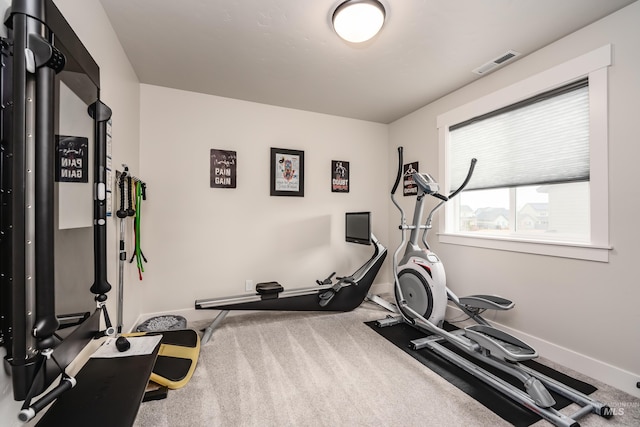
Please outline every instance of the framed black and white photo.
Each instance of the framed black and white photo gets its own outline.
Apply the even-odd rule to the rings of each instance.
[[[237,155],[236,151],[221,150],[215,149],[210,149],[210,188],[236,188],[237,162]]]
[[[304,152],[299,150],[284,149],[278,148],[271,148],[270,181],[270,196],[291,196],[304,197]]]
[[[349,161],[331,160],[331,191],[341,193],[348,193],[349,191],[350,180],[349,175]]]

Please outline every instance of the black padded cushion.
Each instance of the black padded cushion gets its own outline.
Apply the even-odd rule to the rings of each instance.
[[[256,291],[260,294],[264,294],[277,293],[282,292],[284,288],[277,282],[265,282],[261,283],[256,284]]]
[[[158,355],[153,371],[155,374],[174,382],[180,381],[185,378],[191,367],[192,361],[191,359],[186,359],[182,358]]]
[[[173,345],[185,347],[196,347],[198,341],[197,332],[193,330],[189,329],[184,330],[166,331],[162,332],[163,337],[161,341],[161,344]]]

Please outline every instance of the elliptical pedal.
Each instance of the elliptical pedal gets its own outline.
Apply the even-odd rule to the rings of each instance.
[[[515,305],[515,303],[508,299],[493,295],[473,295],[459,298],[459,302],[464,305],[471,308],[480,309],[507,310],[512,309]]]
[[[537,351],[522,341],[505,332],[489,326],[483,325],[472,325],[464,329],[464,335],[471,340],[487,351],[493,356],[507,361],[516,362],[533,359],[538,356]]]

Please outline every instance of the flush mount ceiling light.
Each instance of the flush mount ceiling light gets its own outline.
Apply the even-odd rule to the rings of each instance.
[[[335,30],[338,35],[345,40],[354,43],[360,43],[369,40],[379,32],[383,25],[385,18],[385,10],[383,5],[377,0],[347,0],[339,5],[335,10],[332,16],[332,22]]]

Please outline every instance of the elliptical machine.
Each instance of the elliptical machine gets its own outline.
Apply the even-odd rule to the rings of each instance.
[[[439,185],[430,174],[413,172],[412,177],[418,189],[413,221],[411,225],[406,224],[405,212],[395,199],[395,193],[403,175],[403,147],[398,147],[399,159],[398,172],[391,194],[392,201],[401,213],[401,224],[402,240],[393,257],[393,267],[395,298],[402,317],[382,319],[376,323],[381,327],[405,322],[431,335],[411,342],[411,347],[416,350],[426,347],[555,425],[569,427],[579,426],[576,420],[592,412],[609,419],[613,414],[609,407],[572,388],[519,363],[536,358],[538,354],[535,349],[513,336],[491,326],[480,314],[486,309],[509,310],[516,304],[507,299],[491,295],[474,295],[460,298],[446,286],[446,277],[443,265],[437,255],[431,251],[427,242],[427,236],[434,214],[442,205],[462,191],[471,179],[477,159],[472,159],[466,178],[459,188],[446,196],[439,193]],[[450,332],[443,328],[448,299],[478,324]],[[522,382],[525,392],[444,346],[445,342],[478,360],[510,375]],[[568,417],[552,407],[556,403],[549,389],[577,403],[582,408]],[[441,200],[430,212],[424,225],[421,224],[426,194]],[[422,238],[423,248],[419,245],[418,236],[420,230],[424,230]],[[410,230],[410,239],[406,240],[406,230]],[[399,256],[404,247],[405,253],[399,261]]]

